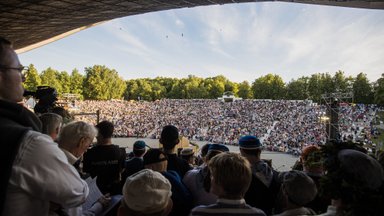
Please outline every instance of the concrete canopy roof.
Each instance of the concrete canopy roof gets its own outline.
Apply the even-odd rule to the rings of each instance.
[[[157,11],[189,7],[193,7],[207,5],[252,2],[266,2],[275,0],[174,0],[71,0],[8,0],[0,2],[0,36],[4,37],[12,41],[15,49],[19,52],[24,52],[46,44],[87,28],[112,19],[133,15]],[[377,0],[280,0],[280,2],[289,2],[315,4],[350,7],[374,9],[384,9],[384,2]]]

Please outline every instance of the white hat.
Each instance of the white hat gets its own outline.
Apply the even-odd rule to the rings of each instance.
[[[149,169],[144,169],[128,177],[127,178],[123,188],[123,198],[126,205],[131,209],[135,211],[144,213],[148,214],[152,213],[159,212],[166,208],[172,194],[171,189],[171,185],[169,181],[160,173]]]

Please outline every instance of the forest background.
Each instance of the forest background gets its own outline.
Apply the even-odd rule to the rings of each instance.
[[[60,96],[65,93],[77,94],[80,99],[97,100],[123,99],[128,100],[141,100],[152,101],[164,98],[177,99],[214,99],[222,96],[224,92],[231,91],[236,96],[245,99],[272,99],[301,100],[309,99],[315,102],[320,102],[322,94],[338,92],[342,93],[353,92],[353,103],[373,104],[384,105],[384,73],[375,81],[371,82],[363,72],[359,73],[356,77],[346,76],[344,72],[339,70],[333,73],[318,73],[298,78],[285,83],[282,78],[278,75],[270,73],[266,75],[258,77],[253,81],[244,81],[239,83],[233,82],[221,75],[213,77],[202,78],[192,75],[182,79],[163,77],[133,79],[125,80],[119,76],[118,72],[103,65],[96,65],[84,68],[84,76],[76,68],[70,73],[49,68],[39,73],[36,69],[32,63],[25,72],[26,80],[23,86],[30,91],[36,91],[37,87],[43,85],[55,88]]]

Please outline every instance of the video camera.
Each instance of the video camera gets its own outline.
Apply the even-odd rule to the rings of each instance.
[[[57,93],[56,89],[48,86],[38,86],[36,91],[35,92],[26,90],[24,92],[24,96],[31,96],[39,100],[37,104],[35,105],[34,109],[35,113],[40,113],[40,114],[49,112],[55,107],[55,103],[58,99],[57,98]]]

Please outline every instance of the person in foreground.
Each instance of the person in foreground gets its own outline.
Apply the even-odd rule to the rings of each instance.
[[[172,209],[173,203],[171,199],[172,192],[171,191],[171,185],[169,181],[160,173],[149,169],[144,169],[128,177],[123,187],[123,197],[118,212],[118,216],[167,216]]]
[[[281,178],[282,182],[281,191],[280,189],[281,197],[281,203],[284,207],[284,211],[280,214],[276,214],[273,216],[286,216],[309,215],[313,215],[317,214],[311,209],[303,206],[310,202],[316,197],[317,191],[316,185],[314,181],[302,171],[292,170],[292,171],[280,173],[279,177]]]
[[[16,216],[20,215],[24,216],[33,215],[48,215],[50,202],[55,203],[65,208],[75,207],[81,205],[85,200],[88,194],[88,188],[86,182],[81,179],[76,170],[68,161],[65,155],[51,137],[41,133],[41,123],[36,115],[18,103],[22,101],[24,91],[22,83],[25,79],[23,72],[24,68],[20,63],[18,57],[9,41],[0,36],[0,135],[2,142],[1,161],[0,165],[2,173],[1,177],[0,204],[0,214],[6,216],[11,215]]]
[[[243,198],[251,182],[252,174],[249,162],[243,157],[235,153],[225,152],[217,155],[211,159],[208,165],[211,175],[211,192],[218,196],[217,203],[205,206],[203,205],[195,207],[191,212],[191,216],[220,215],[244,215],[263,216],[266,214],[261,210],[247,205]]]
[[[328,208],[326,213],[320,214],[322,216],[337,216],[341,215],[356,216],[364,215],[365,216],[379,216],[383,215],[384,209],[384,172],[379,162],[369,155],[365,154],[366,150],[357,144],[349,142],[343,142],[339,143],[331,142],[322,147],[322,151],[326,173],[322,178],[320,183],[324,194],[332,198],[332,203]]]

